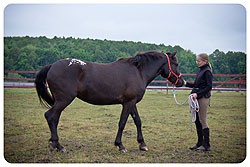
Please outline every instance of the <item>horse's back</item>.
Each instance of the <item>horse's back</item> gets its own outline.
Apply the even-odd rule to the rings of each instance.
[[[137,69],[135,66],[132,66],[125,62],[119,61],[105,64],[88,62],[75,59],[62,59],[52,64],[51,68],[48,74],[47,81],[49,86],[52,90],[60,93],[69,94],[73,95],[89,103],[94,104],[99,104],[103,105],[108,104],[117,104],[122,103],[126,100],[132,99],[139,94],[143,95],[144,91],[144,87],[141,83],[141,79]]]

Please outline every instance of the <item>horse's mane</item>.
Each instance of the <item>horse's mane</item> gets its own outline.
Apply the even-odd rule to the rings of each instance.
[[[127,59],[128,63],[135,65],[139,69],[141,69],[147,64],[151,61],[153,60],[157,60],[161,58],[162,58],[162,53],[155,51],[149,51],[145,52],[140,52],[135,55],[137,56],[131,57]]]

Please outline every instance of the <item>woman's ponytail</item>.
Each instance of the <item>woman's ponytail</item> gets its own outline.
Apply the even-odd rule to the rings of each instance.
[[[208,64],[212,72],[212,67],[210,62],[208,62]]]

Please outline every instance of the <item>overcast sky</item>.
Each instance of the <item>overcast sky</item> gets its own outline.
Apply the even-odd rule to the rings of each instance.
[[[210,54],[216,49],[226,52],[229,51],[241,51],[246,52],[246,11],[244,6],[232,4],[219,5],[197,4],[136,4],[85,4],[71,5],[67,4],[53,5],[40,4],[33,5],[11,4],[6,7],[4,13],[4,36],[45,36],[51,38],[55,36],[62,37],[88,38],[95,39],[104,39],[122,41],[122,40],[170,45],[178,45],[195,53],[205,52]]]

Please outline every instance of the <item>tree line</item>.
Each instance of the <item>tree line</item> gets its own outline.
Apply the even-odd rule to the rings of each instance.
[[[182,73],[197,73],[196,56],[191,50],[186,50],[179,46],[173,46],[161,44],[153,44],[129,41],[118,41],[91,39],[82,39],[78,38],[76,39],[71,37],[67,38],[62,37],[62,38],[55,37],[51,39],[43,36],[39,37],[31,37],[27,36],[25,37],[4,37],[4,70],[21,70],[36,71],[41,69],[44,65],[52,63],[60,59],[67,58],[76,58],[82,60],[103,63],[113,62],[120,57],[124,57],[135,56],[137,52],[152,50],[168,52],[172,52],[177,51],[177,55],[179,63],[179,68]],[[217,49],[213,53],[209,54],[210,61],[213,68],[213,74],[246,74],[246,54],[242,52],[236,52],[230,51],[226,53]]]

